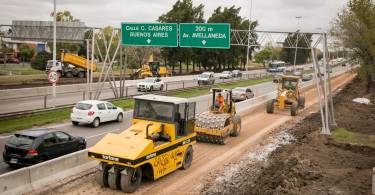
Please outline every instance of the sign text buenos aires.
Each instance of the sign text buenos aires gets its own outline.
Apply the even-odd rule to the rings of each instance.
[[[173,47],[178,47],[177,32],[177,23],[122,23],[121,27],[122,35],[122,45],[143,46],[152,46]]]
[[[209,48],[217,48],[230,49],[230,24],[224,23],[180,23],[180,47],[186,47]]]

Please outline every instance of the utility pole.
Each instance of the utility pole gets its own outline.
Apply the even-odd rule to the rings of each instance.
[[[54,0],[54,7],[53,18],[54,16],[53,21],[53,66],[57,67],[56,66],[56,61],[57,63],[56,58],[56,14],[57,16],[56,9],[56,0]],[[53,83],[52,86],[52,88],[53,98],[55,102],[56,94],[56,83]]]
[[[294,66],[293,67],[295,71],[296,68],[296,60],[297,56],[298,44],[299,39],[300,25],[300,19],[303,17],[301,16],[296,16],[297,22],[297,36],[295,50],[294,62]]]
[[[249,29],[248,34],[249,32],[248,37],[247,49],[246,62],[246,71],[248,71],[249,62],[250,46],[251,29],[251,25],[252,21],[251,23],[252,7],[252,0],[250,0],[250,4],[249,19],[249,26],[248,31]]]

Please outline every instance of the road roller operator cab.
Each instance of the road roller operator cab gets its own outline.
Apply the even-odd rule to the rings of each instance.
[[[88,154],[89,157],[100,161],[96,178],[99,185],[127,192],[134,192],[140,184],[142,178],[146,177],[155,180],[179,168],[186,169],[191,165],[193,154],[192,144],[196,143],[196,135],[194,131],[195,103],[183,98],[154,95],[135,96],[135,102],[131,127],[118,134],[109,133],[93,147],[89,149]]]

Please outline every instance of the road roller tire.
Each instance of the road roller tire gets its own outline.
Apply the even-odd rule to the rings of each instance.
[[[120,182],[121,177],[120,170],[114,167],[113,166],[110,170],[109,168],[108,175],[108,184],[110,188],[114,190],[118,190],[121,189]]]
[[[107,165],[102,163],[98,165],[100,166],[98,167],[101,167],[97,172],[95,176],[96,178],[97,183],[102,187],[109,187],[108,180],[108,171],[110,167]]]
[[[121,175],[120,184],[122,191],[127,193],[131,193],[137,190],[140,185],[142,178],[142,168],[140,167],[136,168],[126,168],[122,171],[120,175]]]
[[[241,118],[238,116],[234,116],[233,123],[233,130],[231,134],[232,137],[236,137],[240,135],[241,129]]]
[[[276,100],[272,99],[268,101],[267,104],[267,108],[266,109],[267,113],[271,114],[274,113],[274,107],[275,101]]]
[[[298,99],[298,103],[301,108],[304,108],[305,106],[305,97],[304,96],[300,96]]]
[[[182,168],[184,170],[188,169],[191,165],[193,160],[193,151],[192,146],[189,146],[187,150],[185,152],[183,161],[181,169]]]
[[[296,116],[297,115],[298,107],[298,103],[297,102],[293,102],[291,106],[291,116]]]

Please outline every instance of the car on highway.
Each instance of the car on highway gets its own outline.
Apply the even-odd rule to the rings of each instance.
[[[213,85],[215,83],[215,79],[214,72],[203,72],[203,73],[199,75],[197,80],[198,82],[199,87],[201,85]]]
[[[296,68],[293,72],[292,74],[295,76],[302,77],[304,69],[305,68]]]
[[[232,90],[232,99],[234,102],[243,101],[254,97],[254,93],[250,88],[246,87],[237,87]]]
[[[233,77],[232,72],[228,71],[224,71],[220,74],[219,78],[222,79],[229,79]]]
[[[92,100],[84,100],[86,101],[81,101],[76,104],[73,108],[70,117],[73,125],[79,125],[80,123],[87,124],[91,124],[91,126],[95,128],[97,127],[103,122],[113,121],[122,122],[124,116],[124,112],[122,108],[117,107],[111,103],[106,101]]]
[[[306,74],[302,75],[302,79],[301,77],[302,81],[309,81],[313,79],[313,75],[311,74]]]
[[[78,151],[86,148],[86,140],[81,137],[76,137],[69,134],[65,132],[53,129],[49,129],[39,129],[22,131],[14,134],[6,143],[3,153],[3,158],[6,163],[11,167],[16,168],[22,166],[27,166],[35,164],[58,157],[64,155]]]
[[[232,76],[235,77],[242,77],[242,72],[239,70],[233,70],[232,72]]]
[[[158,90],[162,91],[164,87],[164,83],[160,78],[154,77],[150,77],[143,80],[137,84],[137,89],[139,92],[142,91],[151,91]]]

